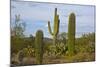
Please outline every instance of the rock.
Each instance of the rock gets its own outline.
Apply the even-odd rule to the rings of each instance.
[[[22,61],[22,64],[29,65],[34,64],[35,60],[34,58],[30,57],[24,57]]]

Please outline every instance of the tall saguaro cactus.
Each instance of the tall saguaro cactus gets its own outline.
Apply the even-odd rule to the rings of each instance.
[[[39,29],[36,33],[35,44],[35,52],[36,60],[36,64],[42,64],[43,56],[43,32],[40,30]]]
[[[49,32],[53,37],[53,43],[55,46],[56,42],[56,38],[59,32],[59,22],[60,24],[59,15],[57,13],[57,8],[55,8],[54,20],[54,24],[53,31],[51,30],[50,21],[48,21],[48,28]]]
[[[74,47],[75,49],[74,45],[75,47],[75,26],[76,20],[75,15],[76,14],[72,13],[69,15],[69,19],[68,30],[68,49],[69,55],[73,55],[75,50]]]

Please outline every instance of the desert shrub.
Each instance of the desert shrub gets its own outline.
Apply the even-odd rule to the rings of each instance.
[[[23,48],[23,49],[18,51],[15,55],[15,53],[12,54],[11,63],[16,65],[20,65],[31,64],[29,63],[33,64],[33,63],[35,59],[34,60],[35,53],[34,48],[31,46],[27,46],[29,47]]]
[[[16,53],[24,48],[28,48],[26,47],[30,46],[34,47],[34,37],[30,36],[32,37],[19,38],[17,38],[13,36],[11,38],[11,53]]]
[[[16,53],[20,50],[27,46],[27,44],[25,44],[25,40],[21,38],[19,38],[11,37],[11,53]]]
[[[35,52],[33,47],[31,46],[26,47],[28,48],[24,48],[23,47],[22,52],[25,58],[26,57],[34,57],[35,53],[34,55]]]
[[[67,48],[65,44],[61,43],[57,43],[56,45],[50,45],[48,46],[48,50],[46,52],[48,56],[55,57],[55,58],[59,57],[63,55],[66,55]]]
[[[68,63],[69,62],[83,62],[94,61],[95,60],[95,56],[94,53],[91,53],[91,54],[87,52],[83,53],[82,52],[78,53],[72,56],[67,56],[66,58]]]
[[[80,52],[86,52],[91,53],[95,52],[95,34],[93,33],[89,34],[91,33],[87,34],[84,34],[81,38],[77,38],[75,42],[76,42],[75,49],[77,53]]]

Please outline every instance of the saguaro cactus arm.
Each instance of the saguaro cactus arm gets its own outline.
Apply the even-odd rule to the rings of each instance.
[[[50,21],[48,21],[48,29],[51,35],[53,36],[52,29],[51,31]]]
[[[55,19],[54,26],[54,35],[57,35],[59,31],[58,28],[59,30],[59,15],[57,15]]]

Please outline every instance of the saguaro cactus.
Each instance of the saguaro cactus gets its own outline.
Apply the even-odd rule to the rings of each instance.
[[[48,21],[48,28],[49,32],[53,37],[53,42],[54,40],[53,44],[55,45],[56,41],[56,36],[58,35],[59,31],[59,24],[60,20],[59,19],[59,15],[57,13],[57,8],[55,8],[54,21],[54,23],[53,32],[52,32],[50,24],[50,21]]]
[[[75,50],[74,47],[75,49],[74,45],[75,47],[75,24],[76,18],[75,20],[75,15],[76,14],[72,13],[69,15],[69,19],[68,30],[68,49],[69,55],[73,55]]]
[[[36,64],[42,64],[43,54],[43,32],[40,30],[39,29],[36,33],[35,44],[35,54],[36,60]]]

